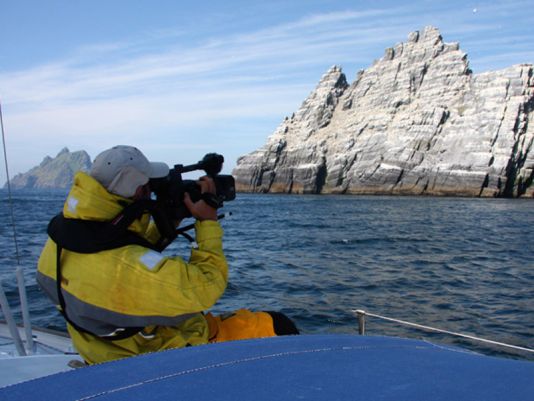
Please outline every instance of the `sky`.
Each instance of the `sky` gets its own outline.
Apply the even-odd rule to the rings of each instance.
[[[135,0],[4,1],[0,5],[0,94],[9,176],[28,171],[48,156],[55,157],[64,146],[71,151],[86,150],[93,159],[100,152],[116,144],[135,145],[151,160],[165,162],[170,165],[195,163],[211,151],[225,156],[224,172],[230,173],[239,157],[260,148],[285,117],[296,111],[331,66],[339,65],[351,83],[359,70],[367,68],[384,54],[384,49],[406,41],[409,33],[431,25],[439,29],[445,42],[459,42],[475,74],[517,64],[534,62],[534,0],[484,1],[463,0],[361,1],[312,0],[226,1]],[[2,161],[0,186],[6,181],[6,170]]]

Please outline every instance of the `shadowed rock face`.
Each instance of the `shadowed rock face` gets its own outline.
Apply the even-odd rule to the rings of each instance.
[[[444,43],[437,28],[427,27],[421,32],[410,33],[407,42],[385,50],[385,55],[370,67],[358,73],[354,82],[349,86],[340,67],[333,67],[323,76],[315,89],[291,118],[286,118],[261,148],[240,158],[234,171],[238,190],[252,192],[386,194],[438,195],[497,197],[534,197],[534,112],[534,81],[532,65],[516,65],[503,70],[473,75],[469,68],[466,54],[461,51],[457,43]]]
[[[72,183],[74,175],[77,171],[88,171],[91,167],[91,161],[89,155],[84,151],[69,152],[68,148],[63,148],[55,158],[45,157],[39,166],[37,166],[25,173],[16,175],[10,182],[11,187],[17,189],[62,189],[70,187]]]

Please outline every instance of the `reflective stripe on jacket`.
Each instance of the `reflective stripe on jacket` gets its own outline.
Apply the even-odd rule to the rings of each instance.
[[[227,266],[222,249],[222,229],[217,222],[205,221],[195,223],[197,248],[192,249],[189,264],[177,257],[167,257],[153,250],[137,245],[128,245],[120,248],[89,254],[81,254],[65,250],[61,253],[62,287],[70,319],[84,327],[90,326],[93,332],[106,335],[118,327],[146,327],[142,333],[126,339],[112,342],[86,333],[79,332],[67,325],[75,347],[88,362],[93,363],[164,349],[208,342],[208,330],[206,320],[200,312],[211,307],[224,292],[227,282]],[[77,173],[62,213],[68,218],[102,221],[110,220],[121,211],[128,200],[109,193],[96,181],[85,173]],[[39,260],[37,279],[44,291],[57,305],[56,282],[56,244],[49,238]],[[153,243],[158,239],[157,229],[149,222],[149,217],[145,216],[131,225],[130,229]]]

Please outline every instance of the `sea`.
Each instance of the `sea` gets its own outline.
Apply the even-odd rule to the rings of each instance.
[[[329,195],[238,194],[236,200],[226,203],[223,209],[227,216],[221,220],[224,231],[224,249],[230,268],[228,289],[211,311],[221,313],[241,308],[282,312],[290,316],[303,334],[358,334],[358,320],[353,310],[364,310],[369,313],[528,348],[534,348],[534,202],[530,199],[488,199],[466,198]],[[0,189],[0,277],[16,318],[21,319],[15,273],[16,266],[22,266],[25,277],[32,324],[65,331],[63,319],[35,283],[36,263],[45,240],[48,221],[61,210],[66,196],[66,191],[15,191],[9,203],[7,191]],[[445,345],[456,346],[490,355],[534,360],[534,354],[406,326],[369,315],[366,320],[366,334],[418,338]],[[180,236],[163,253],[188,258],[191,244]]]

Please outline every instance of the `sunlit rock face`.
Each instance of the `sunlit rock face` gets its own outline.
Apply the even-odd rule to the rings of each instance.
[[[321,79],[318,85],[294,115],[285,119],[261,148],[240,158],[233,173],[239,191],[256,192],[436,195],[496,197],[534,197],[534,112],[534,80],[532,64],[515,65],[503,70],[475,75],[469,69],[466,54],[460,50],[458,43],[444,43],[438,29],[428,26],[421,32],[412,32],[406,41],[386,50],[384,56],[370,67],[359,72],[350,86],[340,67],[332,67]]]

